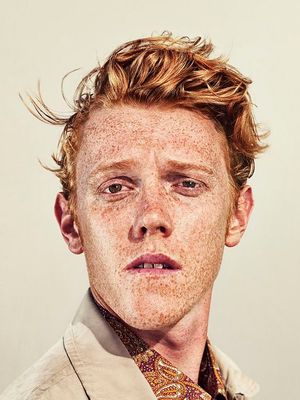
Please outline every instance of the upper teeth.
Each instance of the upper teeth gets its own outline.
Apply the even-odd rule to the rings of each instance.
[[[137,264],[136,268],[157,268],[161,269],[165,268],[169,268],[166,264],[158,263],[159,264],[155,263],[154,264],[152,263],[143,263],[138,265]]]

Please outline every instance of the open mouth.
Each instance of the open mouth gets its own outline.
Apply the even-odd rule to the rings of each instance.
[[[163,254],[154,254],[149,253],[141,256],[137,258],[126,266],[125,270],[133,272],[142,272],[155,273],[170,272],[170,271],[174,272],[180,270],[181,266],[174,260],[167,256]]]
[[[174,269],[171,266],[165,263],[142,263],[132,268],[135,269]]]

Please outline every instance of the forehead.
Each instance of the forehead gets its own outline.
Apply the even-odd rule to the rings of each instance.
[[[142,162],[149,153],[154,152],[157,157],[162,159],[166,158],[184,162],[190,161],[197,162],[201,161],[213,164],[225,164],[225,147],[226,140],[224,134],[218,131],[211,120],[196,112],[180,108],[170,108],[154,106],[149,107],[141,106],[118,105],[107,109],[96,109],[92,111],[90,117],[84,125],[82,131],[82,138],[77,159],[77,167],[87,172],[93,168],[96,163],[105,163],[126,158],[138,159]]]

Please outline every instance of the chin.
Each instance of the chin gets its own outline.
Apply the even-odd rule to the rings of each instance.
[[[175,307],[173,302],[173,308],[170,302],[166,308],[161,304],[145,305],[143,302],[143,306],[135,307],[130,309],[124,308],[119,314],[122,319],[130,326],[133,328],[143,330],[159,330],[171,327],[175,325],[188,311],[186,308]]]
[[[158,316],[149,315],[148,317],[143,316],[142,320],[138,314],[135,318],[131,316],[127,321],[124,319],[125,322],[131,327],[135,329],[142,330],[161,330],[172,327],[173,326],[181,319],[179,318],[174,318],[174,316],[167,315],[163,315],[159,314]]]

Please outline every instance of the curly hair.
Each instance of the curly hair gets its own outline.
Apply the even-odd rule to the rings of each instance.
[[[96,67],[83,78],[76,89],[73,101],[71,117],[63,117],[53,112],[44,102],[40,93],[35,97],[30,97],[32,113],[43,122],[64,126],[59,142],[57,154],[51,156],[57,165],[56,169],[45,167],[53,172],[60,180],[65,197],[69,202],[70,210],[74,213],[76,206],[76,156],[79,149],[82,125],[88,118],[91,111],[96,108],[109,107],[118,104],[166,105],[180,107],[199,112],[211,119],[226,136],[229,160],[229,174],[231,183],[237,194],[254,172],[255,157],[268,146],[260,142],[267,134],[259,134],[252,110],[253,106],[248,90],[251,81],[229,64],[227,59],[222,57],[212,58],[213,44],[199,37],[192,39],[186,37],[174,38],[171,33],[165,32],[162,35],[144,38],[128,42],[120,46],[109,56],[104,64]]]

